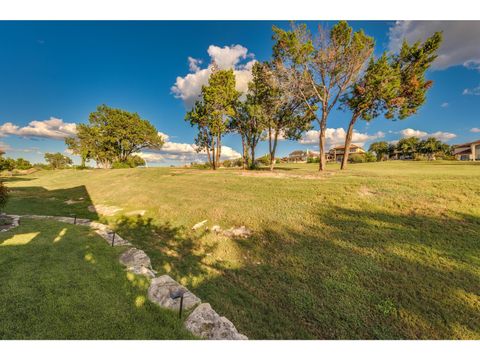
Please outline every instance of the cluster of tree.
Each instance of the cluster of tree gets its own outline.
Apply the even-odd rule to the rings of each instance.
[[[401,138],[396,144],[390,144],[384,141],[376,142],[371,144],[369,150],[374,153],[379,161],[392,157],[399,153],[405,158],[409,157],[415,160],[420,155],[425,157],[429,160],[434,160],[438,157],[447,158],[451,157],[453,153],[453,147],[433,137],[422,140],[416,137]]]
[[[119,109],[112,108],[105,105],[97,106],[97,111],[93,112],[89,115],[89,124],[77,124],[77,133],[75,137],[67,138],[65,141],[68,148],[73,154],[81,156],[82,165],[80,166],[85,167],[86,162],[92,160],[96,162],[99,167],[108,168],[136,167],[146,163],[137,153],[146,148],[153,149],[160,149],[165,142],[153,125],[147,120],[141,118],[137,113],[133,113]]]
[[[27,170],[33,167],[31,163],[27,160],[22,158],[12,159],[14,158],[5,158],[2,156],[6,153],[0,151],[0,171],[7,170],[7,171],[11,171],[15,169],[20,170]]]
[[[72,159],[65,155],[61,153],[57,152],[58,153],[45,153],[44,158],[48,165],[47,169],[48,168],[53,169],[64,169],[70,167],[73,163]]]
[[[252,71],[252,80],[244,97],[235,90],[235,78],[232,70],[218,70],[214,63],[208,85],[202,87],[202,97],[187,114],[186,119],[199,130],[195,141],[198,151],[206,151],[209,162],[214,170],[218,167],[221,153],[221,138],[227,132],[237,132],[242,138],[243,166],[255,167],[255,148],[260,140],[268,140],[270,165],[273,170],[278,138],[299,139],[304,132],[312,128],[312,122],[317,122],[319,127],[319,170],[326,170],[326,132],[329,115],[336,105],[352,113],[345,142],[346,154],[342,163],[342,169],[346,167],[354,126],[358,119],[370,121],[381,115],[388,119],[403,119],[416,113],[425,101],[427,91],[433,83],[425,78],[425,73],[435,59],[442,39],[441,33],[436,33],[424,42],[417,42],[412,45],[404,42],[398,54],[384,54],[377,59],[373,55],[375,43],[373,38],[365,34],[362,30],[354,32],[347,22],[341,21],[328,30],[319,25],[317,34],[312,34],[305,25],[292,25],[291,31],[273,27],[274,43],[272,61],[254,64]]]

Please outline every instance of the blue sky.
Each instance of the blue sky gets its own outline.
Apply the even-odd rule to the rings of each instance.
[[[260,22],[211,22],[207,21],[123,22],[24,22],[0,22],[0,141],[8,156],[26,158],[33,162],[42,162],[44,152],[66,151],[62,138],[74,132],[74,124],[87,121],[89,113],[102,103],[134,112],[151,121],[159,131],[169,136],[166,150],[147,159],[158,165],[187,162],[197,158],[191,146],[196,132],[183,120],[189,101],[201,84],[212,57],[237,70],[239,82],[248,83],[249,64],[253,60],[267,60],[271,57],[272,39],[272,25],[288,28],[289,22],[268,21]],[[378,140],[393,141],[407,135],[427,136],[432,133],[450,143],[459,143],[480,138],[480,102],[480,22],[381,22],[355,21],[349,23],[356,29],[362,28],[376,39],[376,54],[394,49],[400,39],[415,40],[426,36],[437,30],[443,30],[445,38],[438,61],[427,76],[435,82],[425,105],[418,114],[405,120],[394,122],[379,118],[369,123],[361,122],[356,126],[357,134],[354,141],[367,147],[370,142]],[[349,113],[335,110],[328,122],[330,144],[334,145],[341,140],[349,119]],[[316,132],[311,132],[300,142],[282,141],[279,146],[279,157],[295,149],[315,149]],[[229,135],[224,138],[225,155],[234,157],[241,147],[237,136]],[[256,153],[264,154],[267,148],[263,142]],[[312,30],[318,23],[308,22]],[[320,22],[326,26],[334,23]]]

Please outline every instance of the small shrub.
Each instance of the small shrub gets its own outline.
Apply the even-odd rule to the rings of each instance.
[[[318,163],[320,162],[320,158],[318,157],[308,157],[307,159],[307,163]]]
[[[365,156],[362,154],[353,154],[349,156],[349,161],[352,163],[362,163],[366,162]]]

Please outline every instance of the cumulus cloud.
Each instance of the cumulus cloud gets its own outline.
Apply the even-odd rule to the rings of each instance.
[[[470,129],[470,132],[475,133],[480,133],[480,128],[473,127],[475,128]]]
[[[452,133],[439,131],[431,133],[429,133],[424,131],[407,128],[408,129],[401,130],[400,133],[403,137],[417,137],[421,139],[425,139],[429,137],[434,137],[439,140],[443,141],[447,141],[452,139],[456,137],[457,135]]]
[[[333,146],[344,145],[346,136],[346,131],[342,128],[327,128],[325,133],[326,138],[327,146],[331,147]],[[383,137],[386,135],[380,131],[374,134],[370,135],[365,133],[361,133],[354,130],[352,136],[352,143],[358,146],[363,146],[366,142],[378,139]],[[319,141],[319,130],[310,130],[305,134],[299,142],[303,144],[313,144],[317,145]]]
[[[236,77],[236,89],[244,94],[248,89],[248,82],[250,82],[252,77],[251,73],[252,67],[255,62],[254,55],[248,52],[248,49],[240,45],[236,45],[220,47],[213,45],[209,45],[207,52],[212,62],[215,62],[219,69],[233,69]],[[205,68],[201,69],[202,60],[188,57],[190,73],[184,76],[178,76],[171,90],[175,97],[183,100],[187,107],[191,107],[200,96],[202,86],[207,84],[210,75],[212,71],[212,65],[210,64]],[[248,58],[253,60],[245,62]]]
[[[480,85],[474,88],[465,88],[462,93],[464,95],[474,95],[479,96],[480,94]]]
[[[149,162],[158,163],[167,161],[168,160],[172,161],[193,162],[203,162],[207,161],[207,156],[206,151],[196,152],[196,144],[180,143],[168,141],[170,137],[166,134],[159,132],[159,134],[166,140],[163,146],[160,150],[146,150],[137,154]],[[241,154],[230,147],[226,146],[222,146],[221,151],[221,160],[241,158]]]
[[[52,117],[48,120],[40,121],[34,120],[24,127],[20,127],[10,122],[5,123],[0,126],[0,137],[4,137],[10,135],[15,135],[27,138],[48,138],[60,140],[76,134],[76,123],[66,123],[61,119]]]
[[[468,68],[480,70],[480,46],[478,46],[478,40],[480,37],[480,21],[398,21],[389,30],[389,49],[396,52],[400,47],[404,38],[410,42],[414,42],[418,40],[422,41],[432,34],[437,31],[443,31],[443,41],[438,53],[438,57],[432,65],[432,68],[439,69],[444,69],[458,65],[462,65]]]

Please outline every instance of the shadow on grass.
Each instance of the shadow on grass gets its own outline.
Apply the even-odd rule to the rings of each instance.
[[[480,218],[465,214],[430,216],[416,214],[400,215],[378,211],[346,209],[336,206],[316,215],[317,225],[307,222],[294,227],[266,227],[247,239],[232,239],[240,254],[241,266],[235,266],[219,258],[207,263],[204,259],[210,250],[202,247],[203,234],[197,235],[186,229],[173,227],[169,224],[155,225],[151,219],[125,219],[119,222],[118,231],[127,232],[132,241],[150,255],[157,270],[168,270],[177,279],[199,276],[200,280],[191,284],[192,290],[221,314],[232,320],[239,330],[251,338],[344,339],[480,339]],[[219,236],[216,242],[228,241]]]
[[[206,246],[202,244],[201,239],[205,236],[205,232],[193,233],[189,231],[184,227],[174,226],[167,222],[162,224],[155,224],[152,218],[145,218],[140,216],[132,217],[123,216],[116,220],[115,227],[116,231],[124,237],[128,239],[134,239],[134,245],[140,248],[148,253],[156,270],[167,272],[174,278],[178,279],[186,276],[190,277],[204,275],[206,271],[205,266],[205,257],[214,250],[215,246]]]
[[[27,187],[29,186],[10,187],[9,192],[10,196],[5,209],[7,213],[23,215],[28,214],[39,215],[62,216],[74,216],[96,220],[99,218],[97,212],[88,210],[93,204],[85,185],[63,189],[49,190],[43,187]]]

